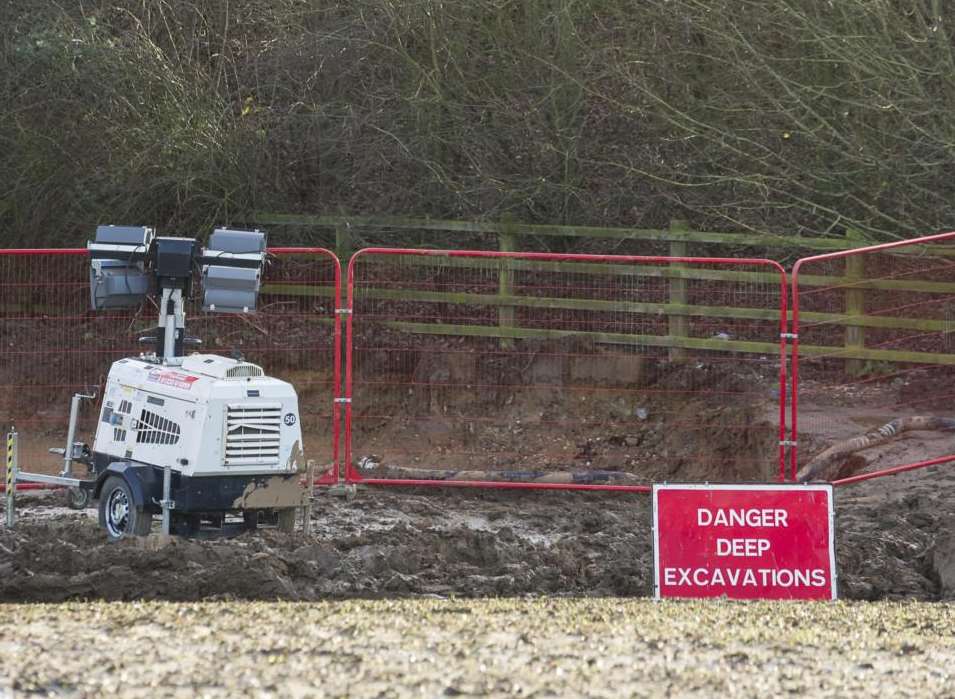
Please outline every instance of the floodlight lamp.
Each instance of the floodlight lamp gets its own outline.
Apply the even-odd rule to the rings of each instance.
[[[263,231],[246,231],[227,229],[216,229],[210,238],[209,243],[202,253],[203,271],[202,277],[203,291],[203,310],[216,312],[233,313],[251,312],[255,310],[265,261],[266,237]]]
[[[150,286],[150,275],[146,272],[145,265],[154,234],[152,228],[125,226],[97,226],[95,240],[86,244],[91,258],[90,271],[90,291],[91,305],[94,310],[109,308],[137,308],[148,295]]]

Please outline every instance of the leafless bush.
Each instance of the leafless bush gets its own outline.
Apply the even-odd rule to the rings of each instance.
[[[951,166],[955,132],[950,116],[955,98],[955,61],[949,29],[955,12],[939,0],[903,4],[884,0],[779,0],[652,0],[626,4],[608,0],[353,0],[253,0],[54,3],[20,0],[0,7],[0,225],[6,245],[32,241],[77,243],[98,221],[147,222],[190,231],[223,221],[246,222],[254,209],[405,214],[662,227],[672,218],[687,218],[698,228],[821,232],[857,226],[874,238],[902,237],[943,228],[955,219]]]

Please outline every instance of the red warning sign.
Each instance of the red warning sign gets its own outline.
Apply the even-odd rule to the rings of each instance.
[[[832,490],[831,485],[756,485],[662,484],[653,486],[653,535],[655,578],[655,597],[660,598],[695,598],[724,596],[736,599],[836,599]]]

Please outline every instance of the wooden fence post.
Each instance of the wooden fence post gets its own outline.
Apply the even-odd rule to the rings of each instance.
[[[685,279],[671,277],[669,281],[669,303],[686,306],[688,302],[687,283]],[[668,334],[672,337],[689,337],[689,327],[687,315],[668,315]],[[687,253],[687,243],[683,240],[669,242],[669,256],[674,257],[685,257]],[[685,348],[673,346],[669,350],[669,360],[675,362],[684,361],[687,357]],[[670,223],[670,232],[684,232],[688,230],[686,222],[675,220]],[[669,269],[684,269],[686,265],[678,263],[672,263]]]
[[[855,286],[854,283],[863,280],[865,275],[863,255],[851,255],[846,257],[845,278],[846,285],[845,300],[845,311],[847,316],[864,316],[864,290]],[[848,351],[865,348],[863,326],[846,325],[845,330],[845,346]],[[864,370],[864,362],[860,359],[850,359],[845,360],[845,370],[848,375],[853,376],[860,375]],[[847,241],[855,242],[863,239],[863,235],[857,230],[849,228],[846,232]]]
[[[347,263],[352,251],[352,244],[350,227],[346,224],[340,224],[335,226],[335,251],[337,256],[343,263]]]
[[[501,258],[499,272],[499,296],[513,296],[513,271],[510,260]],[[517,234],[508,227],[498,233],[499,247],[500,252],[513,252],[517,250]],[[500,305],[498,311],[498,323],[501,328],[513,327],[515,323],[515,307]],[[512,349],[514,345],[513,339],[507,338],[501,338],[500,345],[501,349]]]

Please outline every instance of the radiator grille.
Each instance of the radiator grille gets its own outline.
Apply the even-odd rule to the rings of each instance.
[[[225,449],[224,464],[229,465],[262,464],[278,464],[281,434],[282,412],[281,404],[233,404],[227,406]]]
[[[243,378],[260,377],[264,376],[264,371],[258,366],[251,364],[239,364],[234,367],[226,371],[226,378]]]
[[[180,437],[180,426],[176,423],[153,412],[143,409],[138,422],[136,440],[137,444],[173,445],[178,444]]]

